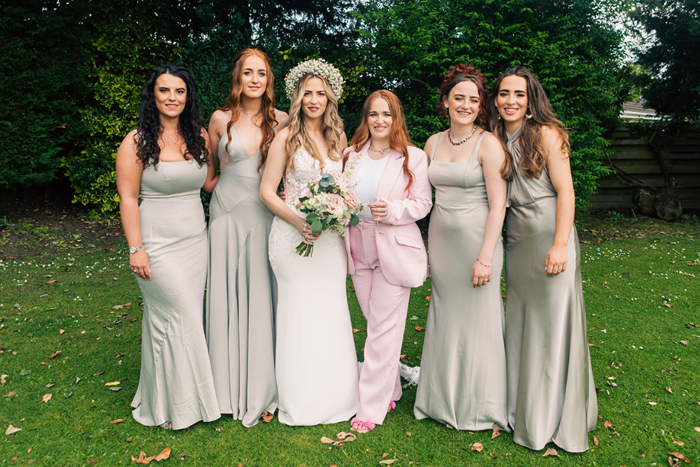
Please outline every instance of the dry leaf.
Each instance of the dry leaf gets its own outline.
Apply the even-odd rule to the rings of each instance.
[[[131,437],[133,436],[130,436],[126,438],[127,443],[128,442],[131,442],[133,438]]]
[[[108,387],[111,386],[116,386],[120,384],[120,381],[115,381],[113,382],[109,382],[104,385]]]
[[[157,455],[154,460],[157,462],[159,462],[162,460],[168,459],[170,455],[171,451],[171,448],[167,447]]]
[[[379,465],[390,465],[397,461],[397,459],[395,458],[393,459],[386,459],[379,461]]]
[[[674,439],[673,443],[682,447],[683,445],[684,447],[684,443],[679,441],[675,441]]]
[[[57,282],[57,280],[50,280],[45,283],[50,284]]]
[[[18,456],[15,456],[11,458],[12,463],[13,462],[17,460],[18,458]]]
[[[46,403],[52,398],[52,394],[48,393],[49,394],[45,394],[42,398],[42,402]]]
[[[347,442],[351,442],[356,440],[356,435],[352,433],[341,432],[336,435],[337,440]]]
[[[261,416],[262,420],[266,423],[270,423],[272,420],[275,414],[264,411]]]
[[[415,329],[417,332],[421,332],[424,331],[425,327],[420,326],[416,326]]]
[[[426,299],[427,300],[429,301],[431,298],[430,296],[427,296]]]
[[[48,357],[49,359],[53,359],[54,358],[58,355],[62,353],[62,351],[58,350]]]
[[[1,375],[0,376],[0,385],[4,385],[3,386],[6,384],[6,378],[9,376],[5,374]]]
[[[598,446],[599,444],[599,442],[597,438],[595,437],[597,436],[593,436],[593,441],[595,446]]]
[[[59,334],[64,334],[65,332],[65,330],[63,329],[59,329]]]
[[[665,388],[667,392],[672,393],[672,389],[669,387],[667,387]]]
[[[688,459],[682,454],[678,452],[667,452],[667,455],[669,455],[681,460],[683,460],[687,463],[688,463],[692,462]]]
[[[33,448],[28,448],[27,452],[28,454],[31,453],[32,449]]]
[[[501,430],[494,422],[493,427],[493,431],[492,435],[490,439],[493,439],[500,436],[500,430]]]
[[[557,450],[553,448],[548,448],[544,454],[543,453],[543,457],[554,456],[559,457]]]
[[[144,451],[141,451],[139,456],[140,457],[136,458],[133,456],[131,456],[132,463],[137,464],[149,464],[151,459],[149,459]]]
[[[109,422],[111,424],[116,424],[121,423],[125,420],[121,419],[116,419]]]
[[[16,393],[15,391],[11,391],[5,396],[7,397],[11,397],[17,394]]]
[[[650,405],[654,406],[657,405],[657,402],[650,401],[649,404]]]
[[[354,333],[356,333],[360,331],[360,329],[357,329],[353,328],[352,331]]]
[[[334,443],[334,440],[331,439],[326,437],[323,437],[319,440],[323,443],[326,444],[330,444]]]
[[[21,428],[17,428],[13,426],[10,424],[7,429],[5,433],[5,435],[10,435],[17,432],[22,431],[22,429]]]
[[[480,452],[483,450],[483,444],[477,442],[470,445],[471,449],[471,450],[475,451]]]
[[[607,428],[613,428],[613,426],[610,422],[606,420],[604,423],[604,427]]]
[[[696,427],[693,429],[697,432],[700,432],[700,427]]]
[[[386,453],[385,451],[382,456],[382,459],[386,458],[388,455],[387,451]]]
[[[689,345],[689,342],[686,340],[682,340],[679,342],[685,346]]]
[[[50,388],[54,386],[56,384],[52,381],[45,386],[46,388]]]

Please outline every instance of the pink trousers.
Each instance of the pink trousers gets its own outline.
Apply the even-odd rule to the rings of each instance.
[[[411,288],[396,286],[387,282],[378,259],[375,235],[375,224],[370,221],[361,220],[357,227],[352,227],[348,230],[351,255],[356,273],[351,276],[360,307],[367,321],[367,337],[364,349],[364,358],[359,381],[359,405],[357,416],[359,420],[380,424],[384,421],[390,401],[399,400],[402,393],[398,369],[408,306]]]

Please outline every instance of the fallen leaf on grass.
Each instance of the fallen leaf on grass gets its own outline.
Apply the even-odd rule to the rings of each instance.
[[[125,420],[121,419],[116,419],[109,422],[111,424],[116,424],[121,423]]]
[[[415,329],[417,332],[421,332],[425,330],[425,327],[420,326],[416,326]]]
[[[553,448],[548,448],[544,454],[543,453],[543,457],[554,456],[559,457],[557,450]]]
[[[654,406],[657,405],[657,402],[650,401],[649,404],[650,405]]]
[[[171,448],[167,447],[163,450],[163,451],[156,456],[155,455],[155,460],[158,462],[169,458],[171,452]]]
[[[96,459],[90,459],[89,462],[91,465],[96,465],[98,462],[98,460]]]
[[[680,343],[685,346],[689,345],[689,341],[685,340],[681,340]]]
[[[386,453],[385,451],[382,456],[382,459],[386,458],[388,455],[387,451]]]
[[[0,375],[0,384],[4,386],[6,383],[6,378],[9,376],[5,374],[2,375]]]
[[[483,450],[483,444],[476,442],[470,445],[471,450],[475,451],[480,452]]]
[[[64,334],[65,332],[65,330],[63,329],[59,329],[59,334]]]
[[[9,435],[22,431],[22,429],[20,428],[15,427],[10,424],[5,432],[5,435]]]
[[[50,280],[45,283],[50,284],[57,282],[57,280]]]
[[[610,422],[606,420],[604,423],[604,427],[607,428],[613,428],[613,426]]]
[[[7,398],[8,396],[8,398],[16,395],[16,392],[14,391],[10,391],[6,396]]]
[[[680,441],[675,441],[674,439],[673,443],[682,447],[683,445],[684,447],[684,443]]]
[[[352,331],[354,333],[356,333],[360,331],[360,329],[357,329],[353,328]]]
[[[697,432],[700,432],[700,427],[696,427],[693,429]]]
[[[11,458],[12,463],[13,462],[17,460],[18,458],[18,456],[13,456],[15,457]]]
[[[492,435],[490,439],[493,439],[500,436],[500,430],[501,430],[494,422],[493,426],[493,430]]]
[[[266,423],[270,423],[272,420],[275,414],[264,411],[261,416],[261,419]]]
[[[42,402],[46,403],[52,398],[52,394],[48,393],[42,397]]]
[[[672,393],[672,389],[669,387],[667,387],[665,388],[667,392]]]
[[[338,441],[351,442],[356,440],[356,435],[352,433],[341,432],[336,435],[336,437]]]
[[[186,452],[184,452],[180,454],[180,460],[184,460],[188,455],[188,453]]]
[[[595,437],[597,436],[593,436],[594,445],[597,446],[599,445],[599,442],[597,438]]]
[[[114,382],[109,382],[104,385],[108,387],[112,386],[116,386],[120,384],[120,381],[112,381]]]
[[[141,451],[138,459],[131,455],[132,463],[137,464],[148,464],[152,461],[160,462],[162,460],[168,459],[171,452],[171,448],[167,447],[160,453],[156,456],[148,457],[144,451]]]
[[[397,461],[396,457],[392,459],[386,459],[379,461],[379,465],[390,465]]]
[[[28,448],[27,452],[28,454],[31,453],[32,449],[33,448]]]
[[[45,386],[46,388],[50,388],[54,386],[56,384],[52,381]]]
[[[95,373],[91,376],[98,376],[103,374],[104,372],[105,371],[100,371]]]
[[[334,440],[331,439],[326,437],[323,437],[319,440],[323,443],[326,444],[330,444],[334,443]]]
[[[127,443],[128,442],[131,442],[133,438],[131,437],[133,436],[130,436],[126,438]]]
[[[675,457],[677,459],[683,460],[687,463],[688,463],[692,462],[688,459],[682,454],[678,452],[667,452],[667,456],[668,455]]]
[[[432,298],[430,296],[426,296],[426,300],[430,301],[429,300]]]

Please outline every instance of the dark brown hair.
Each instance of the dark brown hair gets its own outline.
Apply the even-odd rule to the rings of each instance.
[[[556,131],[561,141],[561,150],[567,157],[570,153],[570,146],[568,134],[564,125],[556,115],[541,84],[530,70],[522,66],[516,66],[501,74],[497,79],[487,101],[490,127],[504,144],[507,140],[505,125],[495,104],[503,79],[509,76],[517,76],[525,79],[528,104],[527,115],[522,124],[522,130],[519,137],[519,144],[522,150],[519,166],[526,175],[532,178],[539,178],[546,165],[548,154],[544,144],[542,133],[543,127],[548,127]]]

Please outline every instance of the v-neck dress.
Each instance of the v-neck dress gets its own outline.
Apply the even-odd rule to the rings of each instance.
[[[259,151],[252,157],[248,156],[235,127],[231,127],[231,139],[225,133],[219,142],[218,153],[222,161],[220,177],[210,201],[209,242],[209,266],[205,322],[206,334],[219,408],[223,414],[232,414],[233,419],[240,420],[246,428],[255,425],[264,411],[273,413],[277,406],[277,389],[275,377],[274,342],[274,279],[268,258],[268,238],[273,216],[261,202],[259,196],[260,176],[258,170],[260,155]],[[225,159],[227,145],[229,153],[228,163]]]
[[[588,449],[588,431],[595,429],[597,418],[597,403],[589,352],[581,274],[579,241],[575,227],[571,227],[567,247],[567,269],[557,276],[546,276],[545,267],[546,255],[553,244],[556,227],[557,196],[546,168],[538,178],[527,177],[520,169],[521,148],[518,143],[521,127],[509,136],[507,145],[515,160],[514,178],[509,184],[509,208],[507,212],[506,271],[507,292],[506,309],[506,340],[508,375],[508,421],[514,431],[513,441],[534,450],[543,449],[550,441],[568,452],[581,452]]]
[[[479,255],[484,239],[489,207],[483,171],[477,156],[482,141],[489,133],[481,136],[468,160],[461,162],[443,162],[434,160],[435,149],[440,136],[437,137],[431,152],[429,179],[435,190],[435,204],[430,217],[428,246],[432,289],[414,413],[417,419],[431,418],[460,430],[490,430],[494,423],[503,428],[507,428],[506,393],[506,366],[504,342],[504,316],[500,280],[503,261],[503,246],[499,239],[492,260],[492,281],[474,289],[471,278],[472,266]]]

